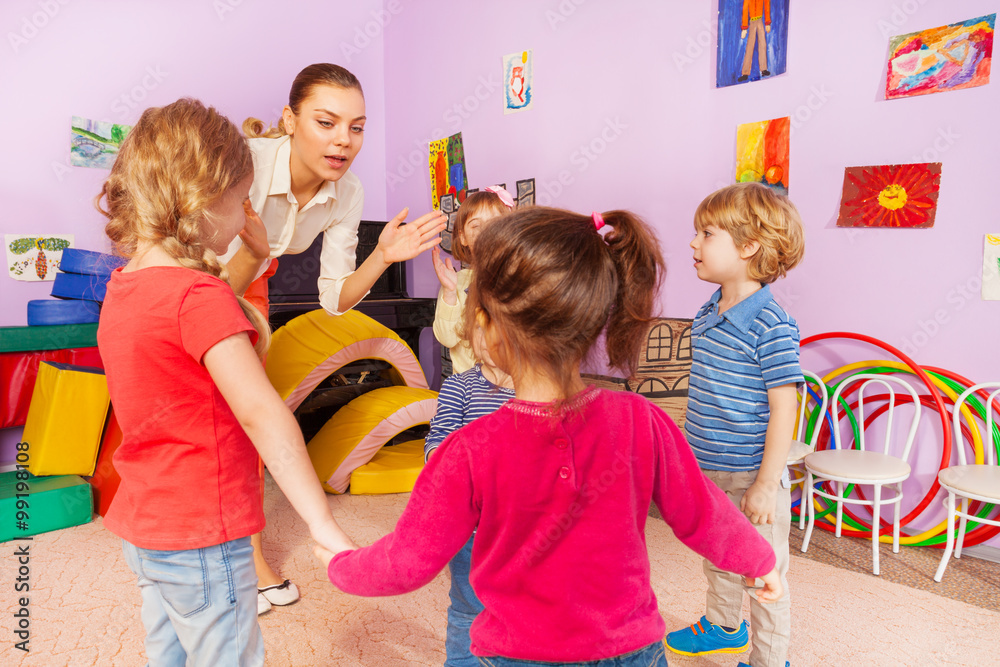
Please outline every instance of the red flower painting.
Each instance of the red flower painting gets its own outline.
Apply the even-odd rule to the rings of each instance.
[[[837,225],[843,227],[883,227],[926,228],[934,226],[942,163],[919,163],[898,165],[858,167],[846,168],[840,212]]]

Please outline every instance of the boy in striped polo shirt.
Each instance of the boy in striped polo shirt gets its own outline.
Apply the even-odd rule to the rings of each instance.
[[[698,313],[692,326],[693,357],[685,431],[702,471],[729,496],[774,548],[785,594],[780,600],[765,607],[751,595],[751,624],[754,630],[749,664],[755,667],[786,665],[791,623],[786,575],[789,560],[790,490],[785,466],[796,418],[797,384],[804,380],[799,364],[799,334],[797,324],[775,301],[768,285],[798,264],[804,252],[801,218],[791,201],[759,183],[742,183],[724,188],[706,197],[695,213],[694,260],[698,278],[720,286]],[[738,576],[703,562],[708,584],[706,614],[693,626],[667,634],[667,646],[679,654],[742,653],[750,646],[747,625],[740,617],[745,587]]]

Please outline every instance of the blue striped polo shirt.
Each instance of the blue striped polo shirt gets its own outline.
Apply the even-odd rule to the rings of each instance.
[[[493,413],[516,394],[514,390],[497,386],[492,383],[483,375],[480,364],[476,364],[472,369],[445,378],[439,391],[437,411],[430,423],[430,430],[424,441],[425,461],[432,451],[440,445],[448,435],[478,418]]]
[[[796,322],[775,302],[769,286],[765,286],[719,316],[718,309],[721,289],[700,309],[692,325],[692,363],[685,429],[688,441],[702,469],[740,471],[759,469],[762,460],[769,415],[768,390],[787,384],[803,382],[803,377],[799,363],[799,332]]]

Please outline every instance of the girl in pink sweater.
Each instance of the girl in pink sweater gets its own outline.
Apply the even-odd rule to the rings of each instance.
[[[757,596],[764,602],[780,597],[773,551],[732,503],[703,476],[682,434],[666,414],[642,396],[585,386],[578,369],[603,329],[610,364],[632,375],[650,319],[663,265],[656,238],[642,221],[623,210],[586,216],[542,206],[514,211],[485,229],[477,243],[477,264],[466,307],[466,330],[481,327],[490,356],[514,379],[516,399],[450,435],[429,460],[394,531],[367,548],[334,552],[316,547],[334,585],[348,593],[367,596],[403,594],[429,583],[476,530],[470,580],[484,607],[471,628],[472,651],[484,665],[509,665],[511,660],[578,664],[616,657],[616,665],[666,665],[663,642],[665,628],[651,584],[644,530],[651,500],[682,542],[721,568],[764,582]]]

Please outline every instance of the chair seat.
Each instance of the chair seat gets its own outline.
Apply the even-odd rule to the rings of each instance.
[[[942,486],[949,490],[974,499],[989,502],[996,502],[1000,497],[1000,468],[981,464],[954,466],[939,471],[938,478]]]
[[[793,440],[790,447],[787,458],[787,465],[789,465],[801,462],[807,454],[813,452],[813,448],[801,441]]]
[[[804,459],[807,470],[824,477],[839,479],[890,483],[903,480],[910,476],[911,466],[901,459],[876,452],[853,450],[839,450],[835,449],[809,453]]]

